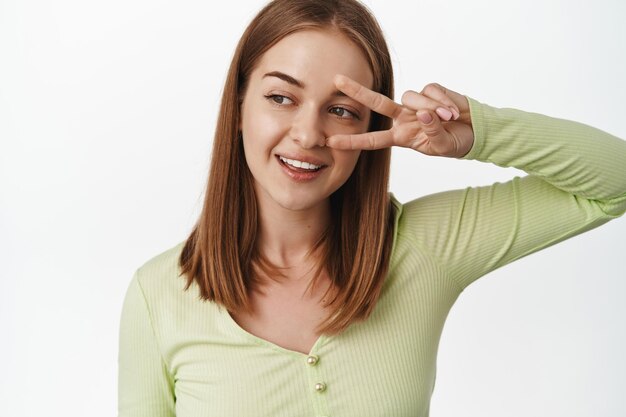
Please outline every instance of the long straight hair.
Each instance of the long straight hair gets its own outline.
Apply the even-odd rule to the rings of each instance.
[[[390,56],[381,28],[367,8],[356,0],[275,0],[266,5],[249,24],[235,50],[224,87],[214,139],[211,164],[202,212],[183,248],[179,260],[182,275],[187,275],[187,290],[194,282],[198,285],[202,299],[215,302],[232,312],[251,311],[250,290],[260,283],[259,272],[281,275],[280,270],[260,253],[257,240],[258,213],[252,175],[247,165],[238,128],[241,115],[241,104],[251,72],[263,54],[283,38],[297,31],[309,29],[336,30],[345,35],[361,49],[368,61],[374,77],[373,90],[393,99],[393,72]],[[371,314],[378,299],[389,267],[393,230],[393,208],[388,193],[391,150],[387,149],[362,151],[353,172],[346,182],[330,196],[331,221],[313,249],[318,256],[313,286],[321,271],[327,271],[332,283],[333,295],[329,303],[330,315],[316,330],[326,334],[336,334],[346,329],[352,322],[365,320]],[[372,112],[368,131],[389,129],[392,120]]]

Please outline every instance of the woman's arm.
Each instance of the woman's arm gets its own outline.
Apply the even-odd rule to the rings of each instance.
[[[579,123],[513,109],[497,109],[468,98],[474,135],[472,150],[464,158],[490,162],[503,167],[514,167],[525,171],[530,175],[504,183],[446,192],[424,197],[404,205],[400,230],[418,245],[439,259],[462,289],[484,274],[531,253],[591,229],[623,214],[626,210],[626,142],[598,129]]]
[[[128,289],[124,303],[121,320],[120,332],[118,397],[118,417],[171,417],[175,416],[174,384],[166,363],[162,357],[155,332],[152,326],[150,314],[139,280],[139,271],[137,271]]]
[[[435,84],[430,84],[420,93],[410,91],[404,94],[402,106],[344,77],[338,77],[338,88],[366,106],[393,119],[393,127],[386,131],[331,137],[327,142],[331,147],[370,149],[395,145],[409,147],[428,155],[475,159],[505,167],[515,167],[531,174],[502,184],[445,192],[425,197],[403,205],[397,233],[413,242],[416,247],[436,258],[462,289],[479,277],[514,260],[602,224],[626,212],[626,142],[598,129],[579,123],[512,109],[496,109]]]
[[[626,208],[626,142],[596,128],[580,123],[508,108],[498,109],[468,98],[470,106],[475,139],[473,148],[464,158],[490,162],[502,167],[515,167],[543,179],[563,191],[591,200],[595,200],[607,213],[622,214]]]

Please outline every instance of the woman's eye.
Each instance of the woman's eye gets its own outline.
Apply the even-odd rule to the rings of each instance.
[[[334,107],[330,109],[331,113],[339,117],[339,118],[348,119],[354,119],[359,120],[358,116],[352,112],[342,107]]]
[[[275,104],[280,105],[284,105],[293,104],[293,101],[287,97],[282,95],[272,94],[270,95],[264,96]]]

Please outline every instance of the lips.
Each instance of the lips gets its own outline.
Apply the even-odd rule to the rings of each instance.
[[[319,169],[313,170],[294,167],[284,162],[280,158],[280,156],[276,155],[276,159],[282,170],[291,180],[298,182],[305,182],[313,180],[319,177],[324,171],[327,165],[321,164],[317,164],[322,165]],[[308,162],[307,160],[302,162]]]
[[[304,162],[315,165],[320,165],[323,167],[329,166],[324,161],[318,158],[306,155],[299,154],[295,153],[282,153],[274,155],[277,157],[281,156],[287,159],[299,161]]]
[[[302,172],[309,171],[314,171],[318,170],[323,166],[321,165],[316,165],[305,162],[289,159],[285,158],[281,156],[281,157],[278,158],[284,163],[288,165],[292,168],[302,169],[304,171]]]

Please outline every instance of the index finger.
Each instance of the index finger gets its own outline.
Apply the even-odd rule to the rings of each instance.
[[[402,106],[396,103],[392,100],[382,94],[373,91],[353,80],[348,77],[339,74],[335,76],[334,82],[337,88],[351,98],[364,105],[374,111],[387,117],[394,118],[398,116],[402,110]]]
[[[382,131],[374,131],[357,134],[340,134],[331,136],[326,139],[326,146],[336,149],[345,150],[373,150],[385,148],[394,145],[394,140],[392,132],[389,130],[384,130]]]

